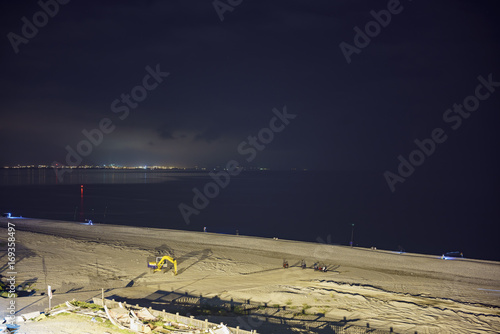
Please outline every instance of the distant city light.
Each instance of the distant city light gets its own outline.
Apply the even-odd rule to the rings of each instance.
[[[94,165],[79,165],[71,166],[57,164],[56,166],[40,164],[36,165],[26,165],[4,166],[0,168],[7,169],[54,169],[52,168],[61,169],[103,169],[110,170],[108,169],[117,170],[160,170],[183,171],[198,171],[221,170],[224,168],[217,166],[213,168],[207,167],[201,167],[197,166],[191,167],[167,166],[161,165],[154,165],[150,166],[146,165],[134,166],[126,166],[114,164]],[[240,166],[243,170],[252,171],[270,171],[271,169],[266,167],[250,166],[248,167]],[[292,171],[307,171],[308,169],[291,168]]]

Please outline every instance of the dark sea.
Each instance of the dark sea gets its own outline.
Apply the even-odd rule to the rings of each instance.
[[[257,236],[346,245],[353,239],[355,245],[365,247],[375,246],[380,249],[440,255],[445,252],[460,251],[468,258],[500,260],[498,226],[499,211],[496,199],[489,194],[474,193],[474,184],[442,182],[442,175],[436,175],[434,180],[410,180],[395,193],[391,193],[381,173],[351,171],[347,172],[295,171],[245,171],[231,178],[228,185],[220,190],[199,213],[191,215],[188,225],[178,209],[181,202],[193,207],[194,187],[203,192],[204,186],[214,180],[205,172],[181,172],[146,170],[74,170],[66,175],[60,183],[51,169],[2,169],[0,173],[0,210],[16,216],[73,221],[92,220],[96,223],[201,231],[206,227],[208,232]]]

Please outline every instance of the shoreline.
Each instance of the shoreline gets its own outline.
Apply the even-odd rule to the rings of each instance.
[[[374,250],[367,247],[356,246],[352,247],[348,245],[323,243],[319,242],[285,239],[277,238],[275,241],[274,238],[248,235],[211,232],[196,231],[166,228],[150,227],[144,227],[129,225],[110,224],[100,223],[95,223],[92,225],[86,225],[80,222],[62,220],[19,217],[6,218],[2,217],[0,220],[0,227],[5,227],[7,221],[20,222],[19,226],[22,228],[31,227],[28,231],[43,234],[51,234],[45,232],[39,227],[34,227],[32,223],[53,225],[56,224],[65,224],[61,226],[82,226],[82,231],[93,228],[99,230],[99,229],[134,230],[142,230],[164,232],[168,232],[181,235],[213,236],[222,237],[215,240],[219,239],[224,237],[233,238],[253,240],[270,241],[283,243],[304,244],[319,246],[331,246],[346,249],[389,254],[401,256],[414,257],[418,257],[442,260],[441,255],[409,252],[401,252],[383,249],[378,248]],[[466,262],[489,263],[495,265],[500,264],[500,261],[460,257],[454,258],[450,258],[443,261],[459,261]],[[251,247],[253,243],[248,241],[242,248]],[[209,244],[213,243],[215,239],[211,238]],[[223,245],[220,240],[218,245]],[[74,239],[79,236],[73,235]],[[70,228],[67,230],[73,230]]]

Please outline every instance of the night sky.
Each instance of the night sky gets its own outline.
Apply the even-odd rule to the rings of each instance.
[[[309,232],[313,236],[329,231],[343,243],[352,223],[357,223],[357,238],[372,241],[387,239],[396,246],[400,241],[415,251],[434,252],[450,247],[467,251],[472,257],[498,259],[500,215],[499,137],[500,113],[500,24],[497,1],[467,0],[298,1],[294,0],[102,1],[33,0],[2,2],[0,10],[1,44],[0,91],[0,166],[41,164],[154,166],[205,167],[225,166],[229,160],[246,167],[265,167],[275,170],[305,169],[319,172],[294,179],[280,186],[265,205],[281,201],[280,208],[225,208],[223,199],[211,206],[217,214],[207,213],[192,224],[219,221],[232,210],[254,222],[285,219],[279,213],[284,210],[298,221],[315,221]],[[191,186],[203,187],[203,183],[181,187],[177,195],[188,204],[193,197]],[[166,211],[180,221],[176,200]],[[265,186],[260,192],[265,200],[271,194]],[[266,174],[275,183],[282,179]]]
[[[456,175],[478,176],[498,186],[496,159],[498,138],[500,91],[493,83],[500,81],[499,24],[495,1],[274,1],[69,1],[41,0],[53,15],[39,14],[43,6],[34,1],[2,2],[0,25],[2,34],[0,165],[66,163],[67,147],[74,149],[86,137],[82,132],[98,129],[103,119],[108,132],[94,138],[96,142],[80,164],[169,165],[185,167],[223,165],[233,158],[243,165],[287,169],[370,171],[398,173],[399,154],[407,159],[416,146],[413,140],[429,138],[435,128],[442,128],[446,138],[414,173],[432,173],[442,169]],[[270,125],[274,108],[281,112],[285,106],[288,113],[296,116],[249,162],[250,154],[239,154],[238,146]],[[446,122],[443,117],[447,110],[475,93],[481,75],[487,82],[489,75],[491,93],[486,86],[480,89],[481,96],[489,95],[474,106],[474,99],[468,101],[476,110],[464,117],[453,111]],[[162,72],[157,81],[151,77],[145,81],[150,90],[139,87],[148,72]],[[141,100],[127,104],[121,98],[132,93]],[[34,21],[38,22],[36,35],[30,27]],[[374,15],[383,23],[376,23]]]

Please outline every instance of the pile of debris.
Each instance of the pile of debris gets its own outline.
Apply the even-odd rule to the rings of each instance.
[[[165,320],[155,316],[147,309],[143,308],[138,311],[135,311],[128,308],[121,303],[117,303],[119,307],[112,308],[104,307],[107,317],[113,324],[121,329],[131,330],[140,333],[199,333],[222,334],[231,334],[232,332],[223,324],[212,327],[214,328],[202,329],[177,322]]]
[[[57,306],[46,313],[34,312],[27,314],[16,316],[16,325],[12,326],[5,324],[0,324],[0,334],[7,333],[15,333],[19,328],[19,324],[28,321],[40,321],[45,319],[49,316],[54,316],[63,313],[70,313],[77,314],[89,317],[92,322],[101,323],[108,320],[114,325],[121,329],[128,330],[137,333],[199,333],[222,334],[233,334],[224,324],[210,326],[212,328],[201,328],[192,326],[155,316],[146,308],[132,310],[129,306],[118,302],[118,307],[108,308],[105,304],[104,308],[97,304],[78,301],[74,300]]]

